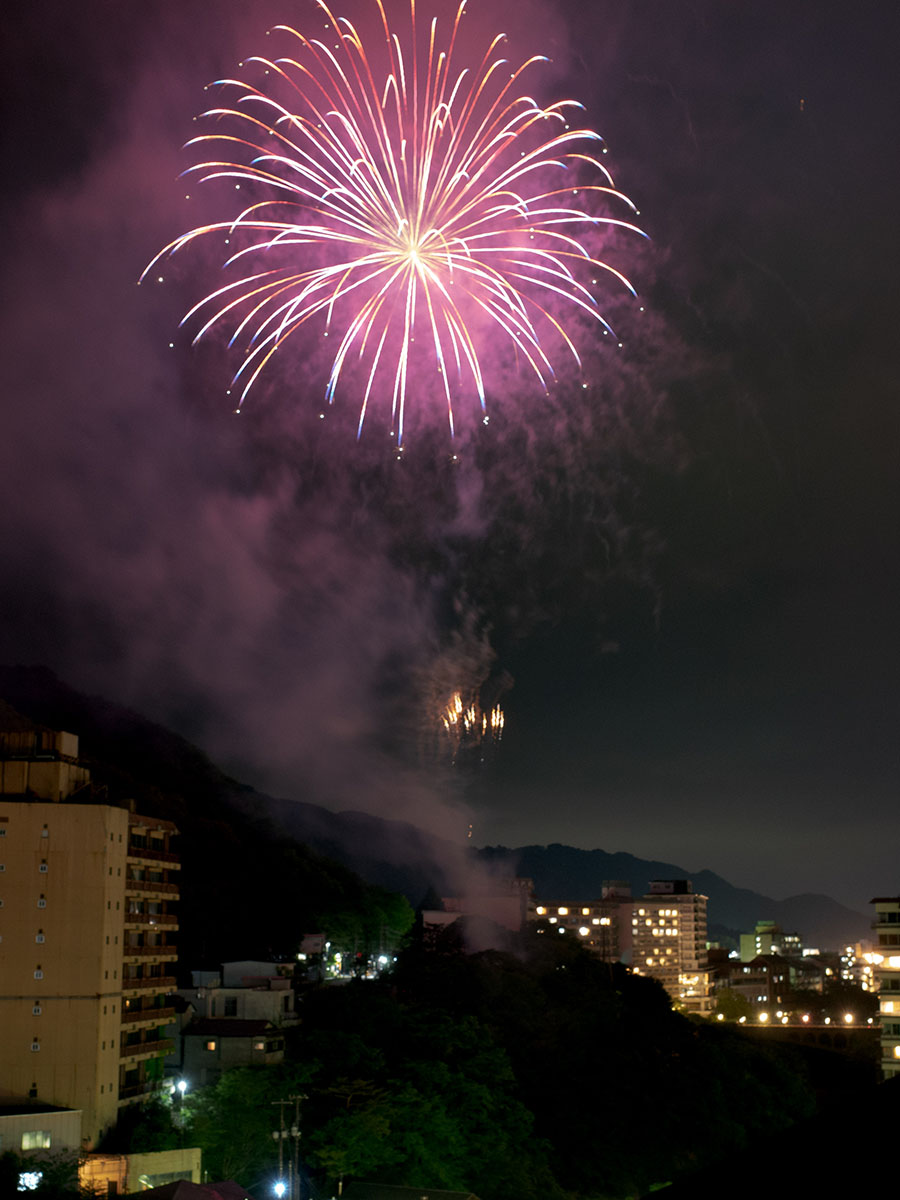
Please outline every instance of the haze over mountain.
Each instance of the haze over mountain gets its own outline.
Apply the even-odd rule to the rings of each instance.
[[[0,667],[0,698],[34,722],[79,734],[81,755],[99,779],[152,809],[160,794],[178,795],[189,808],[215,821],[268,819],[287,836],[350,868],[370,884],[403,893],[416,905],[431,886],[443,894],[453,894],[465,862],[474,859],[496,877],[522,875],[532,879],[539,900],[587,902],[600,896],[605,879],[627,880],[635,897],[643,894],[652,878],[688,878],[708,898],[711,937],[751,930],[757,920],[770,919],[826,950],[867,937],[870,920],[825,895],[804,894],[778,900],[744,888],[737,888],[711,870],[690,873],[677,864],[563,845],[470,848],[441,839],[408,823],[351,810],[334,812],[305,800],[270,797],[228,777],[187,740],[121,706],[75,692],[44,667]]]

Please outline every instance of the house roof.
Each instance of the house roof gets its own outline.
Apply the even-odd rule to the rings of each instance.
[[[244,1038],[263,1036],[276,1032],[276,1028],[270,1021],[263,1019],[208,1018],[196,1018],[183,1030],[183,1036],[223,1037]]]
[[[123,1200],[139,1197],[144,1200],[149,1197],[153,1200],[254,1200],[250,1193],[233,1181],[203,1184],[195,1184],[185,1179],[166,1184],[159,1187],[128,1194]]]
[[[381,1184],[375,1183],[353,1182],[343,1190],[343,1200],[478,1200],[477,1196],[472,1192]]]

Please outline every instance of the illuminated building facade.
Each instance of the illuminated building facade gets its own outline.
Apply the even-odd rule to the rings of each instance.
[[[631,949],[631,922],[632,900],[628,883],[606,882],[603,886],[601,899],[582,904],[564,903],[537,905],[534,911],[537,921],[546,922],[548,928],[571,933],[582,941],[585,946],[605,961],[610,962],[620,961]]]
[[[876,948],[872,955],[872,964],[879,991],[879,1009],[881,1025],[882,1072],[885,1079],[900,1075],[900,896],[873,899],[876,913],[874,928],[876,935]]]
[[[0,1087],[8,1097],[23,1097],[83,1111],[83,1139],[90,1148],[115,1121],[120,1106],[142,1100],[159,1086],[164,1055],[174,1045],[166,1036],[175,1011],[166,1007],[166,995],[175,985],[177,919],[171,907],[178,898],[177,861],[171,843],[177,831],[171,823],[134,814],[127,809],[93,802],[88,772],[76,766],[79,740],[73,735],[35,729],[30,743],[20,728],[12,739],[0,729],[0,759],[3,763],[0,817]]]
[[[672,1000],[687,1011],[704,1015],[712,1010],[707,953],[707,896],[693,893],[690,880],[659,880],[651,882],[650,891],[640,900],[635,902],[632,921],[633,935],[632,970],[637,974],[650,976],[662,983]]]
[[[787,958],[802,957],[802,939],[798,933],[786,934],[776,922],[769,920],[758,921],[752,934],[740,934],[740,957],[742,962],[750,962],[758,957],[776,954]]]

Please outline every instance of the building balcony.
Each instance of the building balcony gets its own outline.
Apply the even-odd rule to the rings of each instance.
[[[120,1060],[124,1062],[133,1062],[152,1057],[163,1053],[167,1053],[174,1049],[174,1039],[157,1039],[157,1040],[138,1043],[122,1046],[120,1053]]]
[[[167,1024],[173,1021],[175,1017],[175,1008],[147,1008],[139,1010],[123,1010],[121,1016],[121,1024],[133,1027],[143,1024],[151,1025]]]
[[[139,865],[143,863],[151,864],[164,863],[176,869],[180,868],[180,860],[178,855],[150,847],[140,847],[129,845],[126,856],[126,860],[129,865]]]
[[[119,1088],[119,1100],[122,1101],[138,1098],[150,1094],[159,1090],[159,1081],[148,1080],[144,1082],[127,1086],[123,1086]]]
[[[158,946],[125,946],[123,950],[123,960],[140,959],[151,957],[168,960],[177,960],[177,948],[173,946],[160,945]]]
[[[177,915],[169,913],[154,914],[140,913],[126,913],[124,919],[126,929],[132,926],[141,928],[145,927],[164,926],[177,929],[179,919]]]
[[[175,883],[129,879],[126,879],[125,888],[126,896],[144,894],[163,894],[178,899],[179,885]]]
[[[177,981],[175,976],[157,976],[137,979],[123,979],[122,984],[122,993],[127,996],[131,992],[154,990],[158,992],[170,992],[175,989]]]

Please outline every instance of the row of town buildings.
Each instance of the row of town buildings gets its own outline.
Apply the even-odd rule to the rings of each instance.
[[[0,1104],[0,1149],[50,1148],[43,1112],[78,1111],[80,1145],[91,1150],[114,1124],[121,1109],[159,1092],[164,1080],[187,1076],[194,1086],[213,1081],[229,1065],[278,1062],[283,1049],[283,1031],[295,1018],[293,983],[272,964],[234,963],[215,973],[194,973],[193,988],[178,990],[176,974],[180,866],[173,824],[101,801],[78,758],[78,738],[11,718],[0,719]],[[546,936],[573,936],[605,959],[629,961],[633,972],[657,978],[677,1003],[690,1012],[707,1015],[714,1005],[707,941],[707,900],[683,880],[657,880],[641,898],[633,898],[627,884],[609,882],[594,903],[537,904],[527,880],[516,880],[499,896],[503,924],[530,921]],[[875,900],[877,952],[872,955],[873,984],[880,987],[885,1075],[900,1073],[900,897]],[[759,961],[799,962],[790,939],[764,924],[751,934],[729,986],[759,988]],[[473,908],[472,902],[446,899],[441,912],[425,913],[426,922],[444,926]]]

